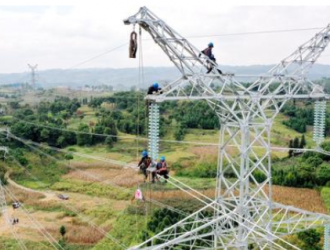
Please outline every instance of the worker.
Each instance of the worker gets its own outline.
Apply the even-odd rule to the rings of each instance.
[[[145,149],[142,153],[142,157],[139,163],[138,162],[138,166],[145,177],[144,182],[146,181],[148,177],[148,173],[147,170],[150,165],[151,161],[151,159],[148,155],[148,153]]]
[[[147,94],[149,95],[161,93],[162,92],[161,89],[162,88],[160,88],[158,83],[154,83],[153,85],[149,87]]]
[[[214,46],[214,45],[211,41],[208,45],[208,47],[202,51],[200,52],[209,58],[210,60],[216,64],[216,57],[215,59],[213,52],[212,54],[212,50]],[[212,63],[209,63],[207,67],[208,67],[208,69],[207,74],[211,72],[214,66]],[[222,74],[222,71],[219,69],[217,69],[220,74]],[[198,55],[201,56],[201,55],[202,54]]]
[[[166,160],[164,156],[161,156],[160,160],[161,161],[157,163],[156,168],[156,172],[153,172],[152,174],[153,180],[152,180],[154,183],[156,178],[158,181],[157,175],[159,175],[166,179],[167,179],[170,177],[168,176],[169,172],[167,166]]]

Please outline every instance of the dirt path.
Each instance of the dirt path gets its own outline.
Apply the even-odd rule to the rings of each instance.
[[[31,193],[42,195],[46,198],[41,199],[44,200],[51,200],[55,199],[57,195],[56,194],[44,191],[36,190],[29,188],[28,188],[17,183],[10,178],[10,171],[7,171],[5,175],[5,178],[10,185],[18,189],[22,190],[26,192]]]

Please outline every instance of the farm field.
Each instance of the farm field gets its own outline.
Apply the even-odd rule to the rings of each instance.
[[[141,242],[141,231],[146,230],[154,213],[169,206],[189,213],[202,207],[202,203],[196,200],[170,183],[144,183],[144,178],[139,172],[137,166],[142,151],[148,147],[145,133],[136,140],[134,132],[129,133],[117,130],[118,139],[109,146],[104,143],[96,143],[92,145],[78,145],[78,143],[61,147],[41,141],[29,144],[29,140],[23,141],[34,148],[27,147],[21,152],[15,152],[11,156],[19,161],[24,159],[21,166],[11,159],[6,162],[6,169],[10,171],[7,188],[24,206],[31,216],[58,242],[63,239],[59,231],[63,225],[66,229],[65,241],[69,250],[81,249],[85,250],[121,249],[111,238],[119,238],[124,245],[131,246]],[[170,168],[171,176],[211,198],[215,196],[216,179],[219,132],[215,129],[187,128],[183,140],[176,140],[176,125],[174,121],[161,136],[160,145],[160,154],[165,156]],[[330,192],[328,187],[310,188],[298,188],[272,185],[273,201],[317,213],[328,214]],[[35,245],[37,250],[47,249],[48,244],[36,226],[31,229],[31,219],[22,209],[14,210],[10,206],[14,199],[7,194],[9,217],[18,217],[21,222],[14,226],[22,240],[28,245]],[[69,118],[65,118],[67,131],[78,131],[83,123],[92,132],[105,116],[100,115],[101,108],[83,104]],[[283,121],[291,118],[281,113],[272,128],[272,147],[287,147],[290,141],[302,137],[302,134],[284,125]],[[275,170],[286,170],[288,165],[299,165],[303,159],[300,155],[288,159],[288,151],[274,149],[271,155]],[[1,244],[8,249],[18,247],[6,225],[2,221],[0,233]],[[141,190],[145,198],[151,202],[140,202],[133,199],[137,187]],[[308,130],[304,134],[307,143],[306,147],[315,147],[312,138],[312,131]],[[258,145],[253,150],[258,155],[263,155],[264,149]],[[47,119],[56,120],[59,116],[47,112]],[[2,118],[6,122],[11,121],[16,114],[12,114]],[[69,200],[58,199],[60,194],[69,195]],[[233,148],[228,153],[234,155],[239,152]],[[48,121],[40,121],[42,127]],[[20,122],[24,123],[24,116]],[[326,160],[323,164],[329,164]],[[111,113],[113,108],[110,104]]]

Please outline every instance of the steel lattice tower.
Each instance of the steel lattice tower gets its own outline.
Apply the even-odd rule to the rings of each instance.
[[[29,69],[30,67],[31,73],[31,85],[34,90],[36,89],[36,74],[35,72],[38,66],[38,64],[34,65],[35,66],[28,64]]]
[[[272,202],[271,167],[271,130],[274,119],[286,102],[292,99],[313,99],[321,101],[328,98],[321,87],[306,78],[306,74],[324,50],[329,43],[330,25],[322,30],[268,72],[261,76],[243,76],[230,74],[221,75],[216,69],[217,65],[205,56],[186,39],[180,35],[146,7],[142,7],[137,14],[125,20],[125,24],[137,24],[148,32],[182,74],[180,78],[164,87],[162,94],[146,96],[149,101],[160,102],[174,100],[205,100],[219,118],[221,124],[216,196],[213,202],[174,225],[132,249],[237,249],[241,250],[254,249],[287,249],[289,245],[293,249],[300,249],[281,239],[284,236],[315,227],[330,221],[330,216],[314,213]],[[244,84],[239,80],[248,77],[253,79],[251,84]],[[211,65],[214,67],[210,74],[204,73]],[[256,174],[264,176],[264,181],[257,180]],[[158,155],[158,151],[152,154]]]

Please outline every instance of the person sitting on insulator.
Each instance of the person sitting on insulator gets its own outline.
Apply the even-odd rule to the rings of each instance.
[[[203,54],[209,58],[209,59],[215,63],[216,63],[216,59],[213,53],[212,54],[212,50],[214,46],[214,45],[211,41],[208,45],[208,47],[202,51],[200,52]],[[208,69],[207,74],[211,72],[214,66],[212,63],[210,63],[207,65]],[[222,71],[219,69],[216,70],[221,74],[222,74]],[[198,55],[201,56],[201,55],[202,54]]]
[[[156,168],[156,172],[153,172],[152,174],[153,182],[155,182],[155,179],[158,179],[157,176],[158,175],[162,176],[163,178],[167,179],[170,177],[168,176],[169,172],[167,166],[166,160],[164,156],[161,156],[160,160],[161,161],[157,163]]]
[[[139,163],[138,162],[138,166],[145,177],[144,182],[146,181],[148,177],[148,173],[147,170],[151,163],[151,159],[148,155],[148,153],[145,149],[142,153],[142,157]]]
[[[155,94],[162,93],[161,88],[160,88],[158,83],[154,83],[153,85],[148,88],[148,90],[147,94],[150,95]]]

